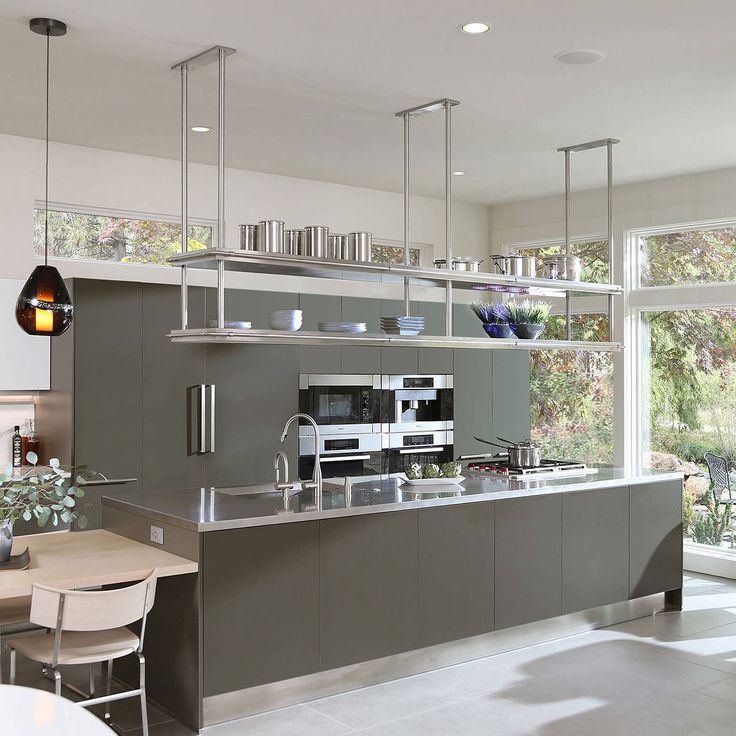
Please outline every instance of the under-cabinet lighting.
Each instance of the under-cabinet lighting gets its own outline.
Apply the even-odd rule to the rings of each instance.
[[[191,129],[192,132],[203,133],[210,132],[212,128],[205,126],[192,126]]]
[[[465,171],[461,171],[457,170],[459,171],[454,171],[451,173],[455,176],[465,176],[466,174],[466,172]]]

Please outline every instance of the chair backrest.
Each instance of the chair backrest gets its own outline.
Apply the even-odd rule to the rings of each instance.
[[[154,604],[157,574],[155,569],[150,576],[143,581],[124,588],[105,591],[79,591],[58,589],[42,585],[33,585],[30,619],[32,623],[46,628],[70,631],[99,631],[125,626],[145,618]]]
[[[711,483],[713,487],[714,500],[718,503],[721,495],[724,489],[728,491],[729,500],[731,496],[730,479],[728,469],[728,464],[727,459],[709,452],[705,452],[704,457],[707,464]]]

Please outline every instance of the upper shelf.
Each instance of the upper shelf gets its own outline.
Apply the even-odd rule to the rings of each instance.
[[[179,254],[169,258],[173,265],[207,268],[219,261],[225,262],[230,270],[307,277],[355,280],[370,280],[378,276],[382,282],[401,284],[407,277],[414,286],[437,287],[452,283],[453,287],[481,292],[486,291],[516,291],[541,296],[563,295],[567,293],[603,295],[614,295],[622,293],[622,287],[617,285],[568,281],[531,277],[511,276],[488,273],[476,273],[446,269],[424,268],[408,265],[395,265],[336,260],[293,255],[240,250],[207,249]]]

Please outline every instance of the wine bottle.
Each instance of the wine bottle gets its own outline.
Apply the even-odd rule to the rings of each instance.
[[[12,465],[14,468],[18,468],[22,467],[23,460],[22,453],[22,438],[20,432],[20,425],[14,425],[14,433],[12,437]]]

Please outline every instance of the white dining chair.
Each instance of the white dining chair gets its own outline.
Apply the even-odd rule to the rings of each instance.
[[[3,684],[2,645],[2,634],[4,628],[21,624],[28,623],[29,619],[29,610],[28,605],[19,604],[14,606],[0,605],[0,685]]]
[[[156,570],[145,581],[123,588],[105,591],[74,591],[34,585],[31,600],[30,623],[48,629],[48,633],[12,638],[7,641],[10,652],[10,685],[15,684],[17,652],[49,668],[53,675],[56,695],[61,695],[62,679],[59,667],[67,665],[90,665],[107,661],[107,687],[105,696],[95,697],[92,686],[89,699],[79,701],[78,705],[85,707],[105,703],[105,720],[110,721],[110,702],[132,697],[140,697],[143,734],[148,736],[148,727],[143,646],[147,616],[154,604],[156,584]],[[135,653],[139,661],[139,688],[112,694],[111,689],[114,660]],[[140,636],[134,633],[126,626],[141,620]]]

